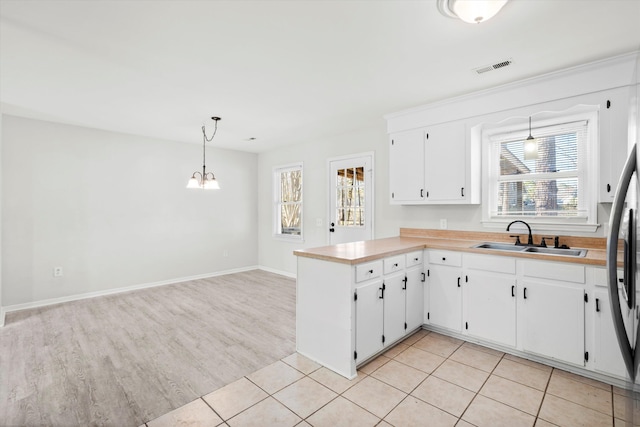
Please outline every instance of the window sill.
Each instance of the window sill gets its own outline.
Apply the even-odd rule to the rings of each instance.
[[[304,240],[302,236],[291,236],[275,234],[272,236],[274,240],[293,243],[300,243],[304,242]]]
[[[526,218],[511,218],[507,220],[498,219],[494,220],[486,220],[482,221],[482,225],[487,228],[506,230],[507,225],[514,220],[522,220],[528,223],[532,229],[538,234],[541,232],[563,233],[568,232],[584,232],[595,233],[602,224],[576,223],[565,222],[561,223],[541,222],[536,222],[525,217]]]

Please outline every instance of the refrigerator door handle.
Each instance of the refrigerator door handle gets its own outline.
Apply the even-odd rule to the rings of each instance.
[[[625,164],[615,195],[612,207],[609,225],[609,234],[607,238],[607,247],[606,262],[608,273],[608,282],[610,301],[613,320],[617,338],[625,365],[632,381],[635,381],[634,349],[628,339],[620,305],[620,300],[618,291],[617,268],[618,236],[622,219],[626,195],[632,178],[636,168],[636,146],[634,145]],[[629,293],[635,293],[635,277],[630,277],[631,283],[629,287]]]

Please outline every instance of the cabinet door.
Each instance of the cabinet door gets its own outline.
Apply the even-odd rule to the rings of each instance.
[[[431,265],[429,269],[430,273],[429,282],[429,301],[430,303],[428,316],[431,325],[435,325],[455,331],[461,332],[462,313],[461,288],[460,284],[462,273],[461,268],[438,265]]]
[[[405,202],[414,202],[423,200],[424,188],[424,131],[420,129],[402,132],[391,135],[389,155],[389,175],[390,197],[391,203],[399,204]]]
[[[617,340],[613,322],[609,296],[607,290],[598,290],[594,292],[595,301],[594,304],[595,315],[594,322],[594,353],[593,358],[595,370],[623,378],[626,378],[626,370],[619,345]],[[624,315],[630,313],[628,309],[623,311]],[[633,322],[631,313],[631,318],[624,319]]]
[[[584,366],[584,289],[576,287],[565,286],[560,283],[552,284],[533,281],[524,281],[520,295],[522,299],[521,310],[518,318],[523,324],[523,332],[522,342],[524,350],[578,365]]]
[[[469,281],[464,283],[464,298],[466,306],[465,326],[469,335],[501,344],[516,347],[516,281],[515,276],[479,271],[469,271],[467,275]]]
[[[428,202],[464,200],[467,164],[466,159],[466,133],[465,122],[454,122],[428,128],[425,132],[425,148],[424,152],[425,158],[425,200]]]
[[[405,332],[410,332],[420,327],[423,323],[424,310],[423,305],[423,288],[424,290],[422,279],[423,273],[423,269],[420,265],[420,267],[411,268],[407,270],[406,275],[407,280],[405,285],[406,289],[405,295],[406,299],[406,325]]]
[[[382,280],[376,280],[356,288],[357,299],[355,303],[356,325],[356,346],[357,358],[356,362],[364,360],[381,350],[383,347],[382,337],[383,333],[383,303],[382,294],[383,284]]]
[[[599,202],[612,202],[616,191],[620,173],[624,166],[628,151],[627,143],[628,139],[627,135],[629,127],[628,113],[629,99],[629,88],[620,88],[602,94],[599,123],[600,141],[600,154],[599,158],[600,168],[599,193]]]
[[[405,277],[404,273],[399,273],[385,277],[384,282],[384,340],[385,344],[391,344],[404,336],[405,314],[405,298],[404,281]]]

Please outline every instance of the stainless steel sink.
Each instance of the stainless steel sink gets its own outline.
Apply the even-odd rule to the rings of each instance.
[[[585,249],[566,249],[560,248],[538,247],[526,247],[524,252],[534,253],[538,253],[550,255],[568,256],[575,257],[582,257],[586,256],[587,250]]]
[[[474,248],[489,249],[495,250],[516,251],[522,252],[526,248],[523,246],[517,246],[513,244],[497,243],[483,243],[474,246]]]
[[[548,255],[576,257],[584,257],[587,253],[586,249],[555,248],[545,247],[523,246],[512,244],[490,242],[486,242],[473,246],[473,248],[507,251],[513,252],[536,253]]]

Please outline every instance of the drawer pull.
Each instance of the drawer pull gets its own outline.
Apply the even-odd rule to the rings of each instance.
[[[415,262],[419,261],[419,259],[417,256],[415,259],[414,257],[414,261],[417,261]]]
[[[446,258],[444,257],[442,257],[442,261],[446,261]]]
[[[512,285],[511,289],[511,293],[512,297],[515,297],[515,285]]]
[[[394,263],[393,266],[395,268],[399,267],[398,266],[398,263]]]
[[[369,271],[368,269],[368,274],[373,274],[373,270],[371,268]]]

